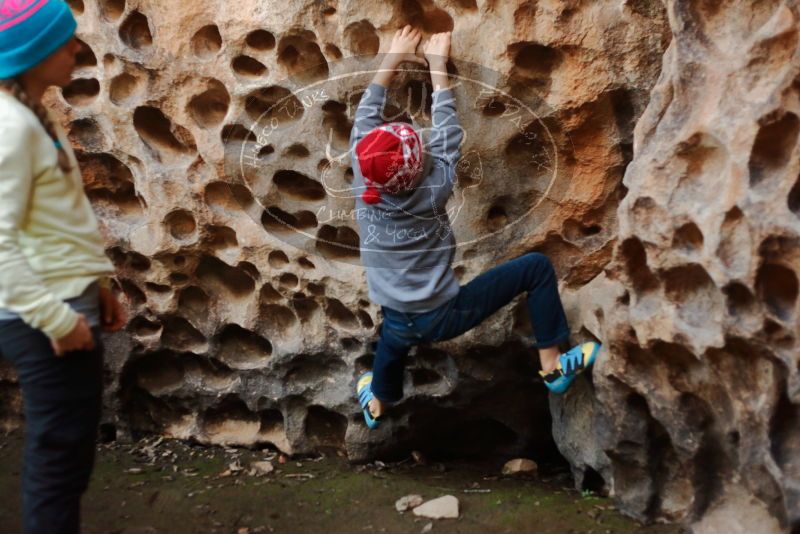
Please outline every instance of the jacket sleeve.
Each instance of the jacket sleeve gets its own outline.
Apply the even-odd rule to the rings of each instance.
[[[439,214],[444,215],[444,208],[452,192],[456,179],[456,165],[461,155],[461,146],[464,136],[464,131],[459,122],[455,104],[455,96],[450,88],[433,92],[432,113],[432,126],[430,130],[430,136],[425,151],[433,160],[433,166],[438,170],[426,178],[426,185],[432,189],[432,205]]]
[[[464,132],[459,121],[455,104],[455,97],[451,89],[445,89],[434,92],[432,96],[432,124],[430,136],[426,150],[435,158],[444,161],[449,167],[456,164],[461,155],[460,146],[464,137]]]
[[[351,149],[354,149],[356,144],[372,130],[385,122],[382,117],[383,110],[386,102],[387,89],[379,84],[371,83],[362,96],[355,115],[354,124],[353,128],[351,132],[350,143]]]
[[[29,325],[40,330],[54,340],[69,334],[77,323],[78,315],[65,303],[53,295],[33,272],[21,248],[19,240],[19,230],[27,218],[31,200],[34,177],[33,159],[30,148],[36,144],[35,131],[29,126],[20,127],[19,120],[12,120],[8,117],[0,117],[0,305],[16,313]]]

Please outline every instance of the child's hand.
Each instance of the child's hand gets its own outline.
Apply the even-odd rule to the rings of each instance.
[[[451,32],[445,32],[432,35],[429,40],[425,43],[423,48],[424,54],[430,65],[445,65],[450,56],[451,38]]]
[[[401,30],[398,30],[395,34],[390,45],[389,56],[396,65],[406,61],[426,65],[425,60],[416,54],[416,50],[420,42],[422,35],[420,31],[408,25]]]

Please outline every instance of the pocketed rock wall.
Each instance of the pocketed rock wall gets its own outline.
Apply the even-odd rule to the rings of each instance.
[[[618,245],[605,273],[568,297],[569,302],[584,303],[574,320],[605,340],[610,349],[596,367],[592,384],[583,380],[564,399],[551,399],[558,446],[571,461],[578,483],[602,476],[625,510],[641,518],[695,522],[696,532],[800,532],[800,352],[798,348],[798,289],[800,221],[800,63],[797,2],[744,2],[671,1],[666,3],[673,39],[664,56],[661,75],[634,133],[634,158],[622,182],[629,189],[618,210]]]
[[[405,400],[378,432],[367,433],[353,396],[354,378],[371,363],[380,310],[368,301],[363,270],[359,264],[347,143],[356,104],[394,31],[408,22],[429,33],[452,30],[455,91],[466,136],[450,217],[460,245],[455,270],[463,282],[503,260],[535,249],[550,254],[566,287],[582,288],[609,263],[617,231],[615,215],[624,191],[620,181],[631,154],[633,125],[645,107],[669,38],[664,10],[656,1],[550,2],[445,1],[165,2],[112,0],[72,1],[84,47],[72,85],[49,95],[77,151],[89,195],[97,212],[131,312],[127,331],[107,338],[108,381],[104,434],[127,435],[150,432],[212,444],[272,445],[288,453],[307,453],[326,448],[338,449],[355,461],[406,454],[413,449],[446,454],[533,454],[540,458],[553,451],[545,389],[537,377],[529,344],[530,327],[522,306],[512,304],[475,331],[452,342],[418,349],[408,360]],[[406,72],[392,88],[387,117],[430,126],[430,80],[424,72]],[[20,402],[12,372],[2,376],[4,425],[15,426]]]

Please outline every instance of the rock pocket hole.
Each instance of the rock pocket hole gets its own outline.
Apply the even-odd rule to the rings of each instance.
[[[326,299],[325,312],[330,321],[337,327],[349,330],[354,330],[359,328],[359,323],[355,314],[346,307],[342,302],[337,299],[332,299]]]
[[[161,326],[158,322],[152,321],[142,316],[137,316],[127,325],[127,330],[137,336],[145,337],[157,334],[161,331]]]
[[[275,206],[271,206],[264,210],[261,219],[262,224],[267,231],[273,233],[289,232],[299,228],[299,223],[297,218],[293,215]]]
[[[727,212],[720,230],[721,237],[717,252],[718,257],[720,258],[726,267],[739,271],[745,271],[750,261],[751,236],[743,212],[735,206]]]
[[[223,144],[240,143],[251,141],[255,141],[256,137],[251,130],[240,124],[228,124],[223,127],[221,131],[221,139]]]
[[[375,28],[369,21],[364,19],[350,24],[344,29],[344,38],[348,49],[355,54],[361,56],[374,56],[378,53],[380,46],[380,40]]]
[[[231,294],[237,297],[245,297],[255,291],[255,283],[252,277],[243,270],[237,267],[232,267],[216,257],[210,256],[204,256],[196,269],[195,274],[201,282],[213,290],[222,290]]]
[[[749,288],[742,284],[737,282],[733,282],[722,288],[726,296],[726,303],[729,314],[736,316],[746,315],[754,311],[755,298]]]
[[[207,345],[205,336],[198,330],[185,318],[173,316],[169,316],[162,319],[163,328],[161,336],[161,342],[166,346],[175,350],[199,353],[205,352]]]
[[[503,115],[506,111],[507,107],[503,102],[497,99],[490,99],[481,109],[482,114],[488,117],[495,117]]]
[[[267,283],[263,285],[260,291],[259,296],[259,302],[267,304],[277,303],[283,300],[283,295],[277,291],[274,287]]]
[[[252,31],[248,34],[245,40],[246,43],[249,47],[259,51],[267,51],[273,49],[276,44],[276,40],[273,34],[268,31],[261,29]]]
[[[297,317],[291,309],[285,306],[276,304],[267,304],[261,306],[260,315],[260,320],[271,330],[282,335],[287,335],[292,328],[297,325],[298,321]]]
[[[238,184],[229,184],[225,182],[212,182],[206,186],[204,196],[206,204],[210,207],[229,213],[238,213],[254,202],[249,192],[245,187]]]
[[[194,55],[201,59],[208,59],[216,55],[220,50],[222,46],[222,38],[217,25],[208,25],[203,27],[195,33],[191,40],[191,48]]]
[[[96,98],[100,91],[100,85],[97,79],[91,78],[79,78],[74,80],[62,89],[62,96],[70,105],[78,107],[88,105]]]
[[[150,269],[151,265],[151,261],[146,256],[134,251],[126,251],[120,247],[114,247],[106,251],[117,269],[124,269],[129,268],[140,272],[144,272]]]
[[[289,264],[289,258],[284,252],[279,250],[271,251],[268,257],[268,262],[272,268],[279,269],[284,267]]]
[[[326,131],[332,131],[336,140],[341,141],[344,147],[348,144],[350,135],[353,125],[347,115],[347,107],[345,104],[331,100],[326,102],[321,106],[324,113],[323,126]]]
[[[80,50],[76,55],[76,69],[95,66],[97,65],[97,59],[95,54],[89,45],[80,39],[76,39],[80,46]]]
[[[208,246],[216,251],[238,247],[238,240],[236,232],[230,227],[218,225],[208,225],[205,229],[205,234],[204,243]]]
[[[194,234],[197,227],[196,222],[193,216],[189,211],[183,210],[177,210],[168,214],[163,222],[173,237],[180,240],[189,238]]]
[[[67,3],[72,10],[75,14],[79,15],[83,14],[85,8],[83,0],[67,0]]]
[[[789,193],[787,201],[788,207],[794,214],[800,217],[800,178],[798,178]]]
[[[302,144],[298,143],[294,143],[287,148],[282,155],[289,157],[302,158],[308,157],[310,154],[309,150]]]
[[[237,268],[248,274],[253,280],[260,280],[261,276],[260,272],[256,266],[252,263],[247,261],[241,261],[237,264]]]
[[[244,402],[233,395],[228,395],[218,405],[207,410],[201,417],[203,431],[211,443],[223,445],[240,445],[251,444],[256,440],[261,424],[259,416],[249,410]]]
[[[703,248],[704,238],[702,233],[695,223],[685,223],[674,233],[672,246],[686,251],[697,251]]]
[[[147,282],[145,285],[146,290],[150,292],[157,293],[161,293],[163,294],[170,293],[172,289],[169,285],[159,284],[151,282]]]
[[[461,9],[466,10],[478,10],[477,0],[454,0],[453,3]]]
[[[325,288],[324,284],[318,284],[311,282],[309,282],[306,287],[307,291],[311,294],[317,296],[325,296]]]
[[[77,156],[80,167],[85,178],[87,195],[101,216],[106,216],[123,220],[127,218],[138,219],[143,213],[143,204],[138,197],[134,184],[134,179],[130,170],[126,165],[110,154],[84,154]]]
[[[137,307],[147,302],[146,296],[144,293],[136,284],[129,280],[125,279],[120,279],[120,284],[123,292],[129,300],[133,307]]]
[[[302,117],[304,110],[303,105],[290,90],[280,86],[271,86],[250,92],[245,101],[245,111],[254,122],[266,124],[274,118],[280,123],[297,120]]]
[[[169,277],[170,284],[177,285],[182,285],[188,282],[190,278],[187,274],[172,272]]]
[[[264,366],[272,353],[272,345],[268,340],[251,331],[247,330],[236,324],[227,324],[218,336],[219,349],[218,347],[217,357],[233,369],[252,369]]]
[[[69,130],[69,139],[71,144],[75,147],[87,152],[100,152],[103,148],[103,143],[105,138],[98,124],[93,119],[79,119],[70,123]]]
[[[705,269],[700,264],[689,264],[669,269],[662,274],[664,282],[665,293],[668,299],[679,305],[679,313],[688,323],[698,326],[706,324],[709,318],[716,316],[716,311],[723,307],[721,299],[715,284]]]
[[[325,257],[332,259],[338,259],[357,258],[361,255],[359,246],[360,242],[358,234],[352,229],[348,227],[336,227],[329,225],[323,225],[317,233],[315,247],[318,252]]]
[[[190,133],[184,129],[173,125],[169,118],[156,108],[147,106],[141,106],[134,111],[133,120],[134,127],[141,138],[157,157],[168,156],[180,156],[194,153],[197,148]]]
[[[512,77],[538,87],[549,87],[551,80],[552,73],[562,61],[562,53],[554,48],[530,42],[523,42],[510,45],[507,50],[512,57],[514,65],[512,72]]]
[[[107,21],[114,22],[118,20],[123,14],[126,8],[126,0],[99,0],[98,5],[101,17]]]
[[[416,368],[410,370],[413,386],[417,388],[436,384],[442,380],[441,376],[436,372],[430,369],[420,368]]]
[[[298,277],[292,273],[283,273],[279,278],[278,282],[281,288],[288,290],[296,288],[299,283]]]
[[[649,268],[647,260],[647,255],[643,245],[637,238],[632,237],[625,240],[620,247],[620,251],[625,269],[630,280],[634,288],[637,292],[644,292],[658,288],[659,283],[657,279]]]
[[[136,50],[140,50],[151,46],[153,42],[153,38],[147,17],[139,11],[132,11],[119,28],[119,35],[122,41],[128,46]]]
[[[319,406],[309,406],[305,421],[305,431],[310,441],[315,447],[322,448],[329,448],[342,449],[344,446],[344,442],[347,425],[347,417]]]
[[[316,36],[310,31],[304,30],[281,38],[278,44],[278,63],[284,67],[289,74],[305,84],[326,79],[329,73],[329,66],[316,41]]]
[[[259,411],[260,427],[258,434],[268,439],[279,441],[285,440],[284,427],[285,426],[283,414],[279,410],[273,409]],[[273,445],[277,445],[273,441]]]
[[[169,351],[150,353],[133,363],[125,372],[132,374],[137,386],[152,395],[164,395],[180,387],[184,380],[185,373],[180,361]]]
[[[501,230],[508,224],[508,216],[504,207],[497,205],[493,205],[488,211],[486,219],[488,229],[493,232]]]
[[[793,314],[795,305],[798,295],[798,279],[796,273],[788,267],[777,264],[763,264],[758,272],[756,279],[756,289],[759,297],[773,314],[784,321],[788,321]]]
[[[112,102],[117,105],[121,105],[130,99],[133,95],[141,90],[143,84],[142,80],[128,73],[121,73],[112,79],[109,86],[109,97]]]
[[[305,322],[310,320],[315,312],[319,309],[319,305],[313,298],[307,297],[294,297],[291,302],[296,313],[300,320]]]
[[[768,121],[761,126],[754,143],[749,162],[750,185],[755,186],[762,182],[766,177],[778,174],[787,165],[797,141],[800,130],[800,121],[794,113],[785,113],[782,117]]]
[[[258,153],[258,158],[260,159],[264,159],[268,157],[275,152],[275,148],[271,145],[266,145],[261,148],[260,149]]]
[[[357,316],[362,326],[367,329],[371,329],[374,327],[374,323],[369,313],[363,310],[359,310],[357,313]]]
[[[199,321],[202,318],[207,318],[208,314],[208,308],[210,304],[210,299],[207,293],[197,286],[190,286],[181,290],[178,297],[178,310],[185,316],[195,321]]]
[[[224,85],[219,80],[209,80],[207,88],[205,91],[193,97],[188,104],[188,109],[189,113],[197,124],[204,128],[212,128],[223,122],[227,114],[230,103],[230,96]]]
[[[241,55],[233,59],[231,66],[235,73],[246,78],[255,78],[263,76],[267,71],[267,67],[259,61],[249,56]]]
[[[325,190],[322,184],[298,172],[289,170],[282,170],[275,173],[273,177],[273,181],[280,192],[300,200],[309,201],[314,201],[323,200],[326,195]]]
[[[449,32],[453,30],[454,24],[452,17],[444,10],[437,8],[424,9],[422,4],[417,0],[402,0],[398,10],[401,21],[401,26],[408,24],[421,29],[427,33],[434,33]],[[426,1],[424,5],[429,5]]]
[[[336,60],[342,59],[343,55],[340,49],[335,45],[331,43],[327,43],[325,46],[325,54],[330,57]]]

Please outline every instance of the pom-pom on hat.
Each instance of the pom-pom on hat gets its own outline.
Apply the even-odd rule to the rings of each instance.
[[[63,45],[74,35],[77,24],[68,5],[62,0],[0,0],[0,79],[12,78],[39,64]]]
[[[411,189],[423,170],[423,144],[420,136],[410,124],[399,122],[385,124],[372,130],[358,143],[355,150],[361,172],[364,178],[366,189],[361,198],[367,205],[380,203],[382,190],[394,194]]]

